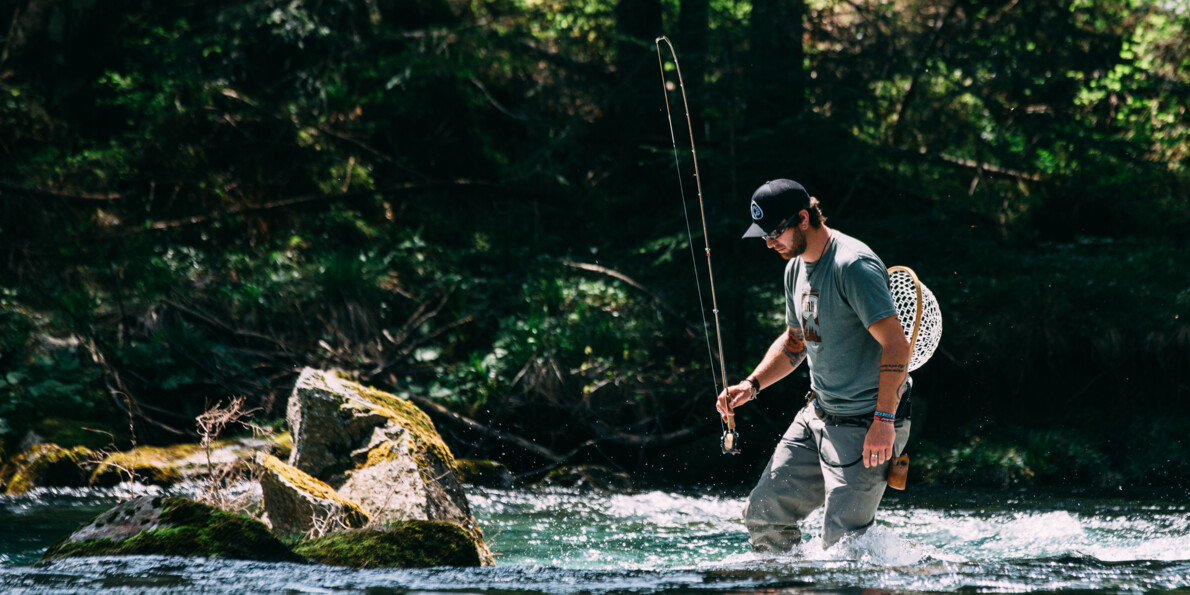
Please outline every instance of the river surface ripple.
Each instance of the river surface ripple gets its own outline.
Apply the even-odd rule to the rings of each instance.
[[[160,557],[82,558],[32,566],[46,547],[118,500],[120,491],[40,490],[29,496],[0,498],[0,591],[7,593],[496,593],[789,593],[852,590],[1015,592],[1060,591],[1145,592],[1190,590],[1190,505],[1183,498],[1111,498],[1021,491],[981,492],[910,491],[889,494],[871,531],[824,551],[818,534],[821,512],[806,521],[807,542],[787,555],[761,556],[750,553],[740,515],[744,497],[706,492],[650,492],[628,495],[611,495],[573,490],[472,490],[470,499],[498,561],[494,569],[356,570],[324,566]]]

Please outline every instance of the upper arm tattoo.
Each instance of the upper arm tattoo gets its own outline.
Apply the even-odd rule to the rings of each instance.
[[[804,331],[800,328],[788,327],[783,351],[792,366],[795,368],[806,358],[806,348],[804,340]]]

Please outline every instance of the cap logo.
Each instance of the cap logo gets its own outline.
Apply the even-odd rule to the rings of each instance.
[[[754,221],[759,221],[764,217],[764,213],[758,204],[754,201],[752,201],[751,206],[751,214]]]

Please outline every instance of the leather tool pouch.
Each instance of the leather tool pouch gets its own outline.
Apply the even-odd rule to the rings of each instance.
[[[899,490],[904,490],[906,486],[909,462],[909,458],[907,454],[902,455],[891,459],[889,463],[887,478],[887,482],[889,487]]]

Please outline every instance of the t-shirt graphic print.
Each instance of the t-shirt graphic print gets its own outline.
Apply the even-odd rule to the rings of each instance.
[[[817,344],[822,342],[822,338],[819,332],[818,306],[819,300],[819,290],[811,288],[807,288],[802,290],[801,301],[801,326],[804,332],[804,341]]]

